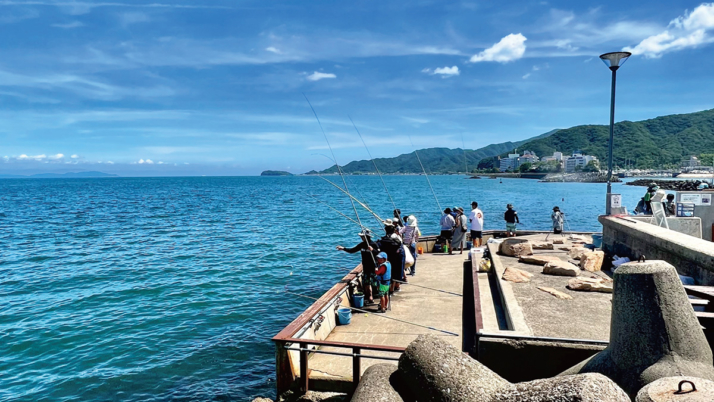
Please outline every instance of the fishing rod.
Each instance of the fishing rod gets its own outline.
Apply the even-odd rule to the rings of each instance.
[[[394,279],[391,279],[391,281],[396,282],[402,284],[418,287],[427,289],[443,293],[450,294],[456,296],[463,297],[463,295],[458,293],[443,290],[435,288],[425,286],[421,285],[417,285],[410,282],[402,281]],[[337,267],[337,269],[343,270],[347,270],[352,271],[352,269],[349,269],[345,267]]]
[[[448,331],[424,325],[415,323],[408,321],[396,318],[383,315],[376,315],[374,316],[396,321],[415,326],[428,329],[434,331],[444,333],[453,336],[459,336],[458,334]],[[292,295],[304,298],[322,302],[326,300],[316,298],[289,291],[287,285],[285,285],[284,292]],[[369,314],[374,312],[353,307],[347,307],[351,310]]]
[[[336,157],[327,136],[316,112],[305,93],[303,94],[315,117],[322,132],[332,156],[332,158],[335,162],[335,165],[341,177],[346,191],[348,191],[348,187],[341,169],[339,165],[336,161]],[[356,207],[354,203],[351,198],[351,202],[354,211],[356,215],[357,220],[362,229],[362,230],[366,230],[362,224]]]
[[[462,148],[464,159],[466,174],[469,175],[468,165],[464,140],[463,137],[463,133],[461,134]],[[469,194],[473,201],[473,190],[471,186],[469,184]]]
[[[331,181],[320,175],[317,176],[329,183],[342,192],[347,195],[353,200],[355,201],[374,216],[378,221],[379,219],[380,224],[383,224],[383,219],[365,204],[341,188],[336,184]]]
[[[356,221],[330,205],[327,203],[321,200],[315,196],[310,194],[305,194],[308,195],[308,196],[325,205],[329,208],[338,213],[347,219],[356,224],[361,225]],[[372,230],[369,228],[368,228],[368,229]]]
[[[370,158],[370,160],[373,164],[380,178],[384,188],[395,210],[397,210],[396,205],[390,193],[387,188],[385,181],[383,179],[382,175],[377,166],[362,136],[352,119],[351,116],[347,115],[359,136]],[[399,218],[401,219],[401,215]]]
[[[411,144],[414,149],[415,154],[424,173],[427,181],[434,197],[436,201],[440,214],[442,210],[442,209],[439,202],[435,192],[432,186],[428,177],[428,175],[421,161],[417,151],[410,136],[408,136],[409,139]]]

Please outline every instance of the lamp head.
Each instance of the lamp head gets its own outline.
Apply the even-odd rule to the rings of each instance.
[[[599,56],[600,58],[610,70],[615,71],[624,64],[627,59],[632,55],[630,52],[609,52],[611,53],[606,53]]]

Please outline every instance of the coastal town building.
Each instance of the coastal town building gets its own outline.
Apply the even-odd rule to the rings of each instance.
[[[574,151],[571,157],[566,158],[564,164],[566,174],[567,173],[571,173],[581,169],[585,167],[589,162],[593,161],[597,161],[597,157],[590,155],[585,155],[580,151]]]
[[[523,156],[516,153],[509,154],[507,158],[500,159],[499,168],[501,172],[509,171],[513,171],[517,169],[522,165],[526,163],[534,163],[540,161],[536,154],[530,151],[524,151]]]
[[[554,161],[558,162],[562,165],[563,157],[563,153],[561,152],[554,152],[552,156],[542,157],[540,160],[543,162],[549,162]]]
[[[683,159],[681,163],[681,167],[686,168],[695,168],[701,166],[701,161],[695,156],[691,156],[687,159]]]

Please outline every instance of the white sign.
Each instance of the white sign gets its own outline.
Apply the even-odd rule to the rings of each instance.
[[[622,198],[621,194],[610,194],[610,204],[611,208],[621,208],[622,206]]]
[[[702,205],[702,194],[686,194],[686,193],[680,195],[680,202],[685,203],[690,203],[696,205]],[[707,205],[711,205],[711,197],[707,196]]]

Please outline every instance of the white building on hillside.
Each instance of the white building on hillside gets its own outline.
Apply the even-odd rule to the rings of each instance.
[[[575,151],[572,155],[566,159],[564,165],[566,173],[571,173],[581,169],[585,167],[589,162],[598,160],[595,156],[587,155],[583,155],[581,151]]]
[[[513,154],[509,154],[507,158],[500,159],[499,171],[504,172],[510,170],[512,171],[518,168],[518,162],[519,154],[515,153]]]

